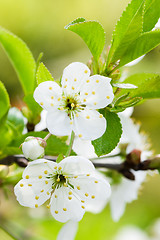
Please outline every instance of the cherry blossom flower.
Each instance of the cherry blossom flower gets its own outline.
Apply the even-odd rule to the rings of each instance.
[[[119,145],[109,154],[105,156],[108,158],[99,159],[93,161],[101,163],[107,163],[118,164],[125,160],[120,156],[111,157],[120,153],[122,144],[127,144],[126,153],[128,154],[135,149],[140,150],[141,152],[141,161],[144,161],[152,155],[152,151],[148,151],[148,144],[146,144],[146,136],[140,133],[140,125],[135,123],[130,117],[133,112],[133,108],[128,108],[123,112],[118,114],[120,118],[122,125],[123,133]],[[128,203],[130,203],[138,198],[138,194],[142,184],[144,182],[149,171],[137,171],[131,170],[135,177],[134,181],[121,177],[117,183],[112,183],[113,179],[107,178],[107,180],[111,182],[111,196],[109,202],[111,210],[111,214],[114,221],[118,221],[125,211],[126,205]],[[73,145],[73,150],[80,155],[84,154],[86,158],[95,158],[96,156],[94,152],[94,149],[90,141],[82,140],[76,138]],[[90,211],[95,210],[90,207]]]
[[[34,98],[40,105],[42,107],[48,111],[47,116],[47,127],[52,134],[62,136],[66,135],[70,135],[73,130],[76,135],[83,139],[87,139],[92,140],[96,139],[102,136],[106,129],[106,121],[102,114],[99,113],[96,109],[104,108],[111,103],[114,97],[113,91],[112,87],[110,83],[111,79],[100,75],[96,75],[90,76],[90,70],[84,63],[74,62],[65,68],[62,77],[61,82],[62,88],[56,82],[52,81],[41,82],[34,92]]]
[[[80,221],[82,218],[88,205],[94,206],[99,205],[99,206],[104,205],[111,193],[109,183],[99,175],[96,172],[93,164],[87,159],[82,157],[72,156],[66,158],[59,163],[57,163],[44,159],[39,159],[29,163],[29,164],[25,169],[23,173],[22,179],[17,184],[14,189],[15,194],[19,203],[23,206],[34,208],[37,208],[45,202],[51,197],[50,203],[46,206],[51,209],[51,213],[56,220],[62,222],[66,222],[69,220],[76,221]]]

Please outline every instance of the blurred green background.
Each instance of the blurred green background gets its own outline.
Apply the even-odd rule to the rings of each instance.
[[[14,33],[24,40],[32,51],[35,58],[37,58],[40,52],[44,52],[43,61],[52,73],[55,78],[60,77],[65,66],[74,61],[81,61],[85,63],[89,60],[91,56],[89,51],[81,39],[72,32],[64,30],[64,26],[73,20],[78,17],[83,17],[89,20],[98,20],[105,28],[107,44],[109,44],[114,26],[129,1],[130,0],[98,0],[83,0],[79,1],[75,0],[61,0],[57,1],[53,0],[15,0],[0,0],[0,25]],[[111,240],[120,227],[126,224],[135,224],[147,231],[149,227],[160,214],[160,192],[159,190],[160,180],[159,176],[149,178],[141,192],[139,199],[128,206],[124,215],[118,223],[114,223],[111,219],[108,206],[100,215],[95,215],[87,213],[80,225],[76,240],[84,239],[101,240]],[[16,201],[11,189],[8,200],[4,197],[2,192],[0,192],[0,220],[14,233],[18,232],[22,240],[28,239],[47,240],[56,239],[57,234],[62,225],[53,220],[48,210],[44,207],[32,210],[21,207]],[[134,117],[142,122],[142,129],[147,132],[156,154],[160,152],[160,107],[159,109],[160,100],[153,100],[146,102],[135,109]],[[23,94],[16,75],[9,61],[2,48],[0,46],[0,79],[5,85],[11,97],[12,106],[21,106]],[[125,68],[129,75],[138,72],[155,72],[160,73],[160,48],[158,47],[154,50],[145,56],[141,62],[134,66]],[[0,240],[6,240],[13,239],[0,230]]]

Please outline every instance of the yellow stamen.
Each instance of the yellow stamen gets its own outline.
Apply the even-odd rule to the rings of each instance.
[[[41,175],[37,178],[41,179],[43,177]]]
[[[48,181],[45,181],[46,184],[48,184]]]
[[[58,214],[58,211],[55,211],[55,214]]]
[[[38,204],[35,204],[35,207],[38,208]]]
[[[65,208],[63,208],[63,211],[67,211],[67,209]]]
[[[88,193],[85,193],[85,196],[88,197]]]
[[[46,170],[45,169],[44,174],[47,174],[49,172]]]
[[[52,90],[52,87],[49,87],[49,90]]]
[[[39,198],[39,196],[35,196],[35,199],[38,200]]]
[[[77,186],[77,189],[80,190],[80,186]]]
[[[94,199],[95,197],[93,194],[91,198]]]
[[[29,179],[29,175],[26,175],[26,179]]]
[[[50,209],[50,205],[45,206],[49,209]]]
[[[32,184],[28,184],[28,186],[32,186]]]
[[[82,134],[77,135],[81,138],[82,136]]]
[[[73,199],[71,198],[73,197],[68,197],[69,200]]]
[[[86,95],[88,95],[87,91],[85,94]]]
[[[85,209],[85,206],[80,206],[84,209]]]
[[[21,184],[20,183],[20,187],[23,187],[25,185]]]
[[[90,118],[89,114],[87,117],[86,115],[86,119],[90,119]]]
[[[105,97],[108,99],[110,99],[110,96]]]
[[[99,83],[99,80],[96,80],[97,83]]]
[[[92,94],[95,95],[95,91],[92,91]]]
[[[103,118],[103,115],[101,114],[100,113],[99,118]]]
[[[87,83],[91,82],[89,81],[91,80],[86,80]]]
[[[88,73],[88,70],[85,70],[84,73]]]

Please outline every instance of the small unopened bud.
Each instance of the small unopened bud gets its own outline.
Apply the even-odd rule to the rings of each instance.
[[[23,153],[25,157],[26,158],[30,160],[35,160],[39,158],[43,158],[44,156],[45,150],[44,150],[46,146],[47,145],[45,140],[37,137],[35,137],[29,136],[31,137],[27,137],[22,145],[21,145]]]
[[[133,150],[133,151],[126,156],[126,159],[127,163],[128,163],[132,165],[136,165],[140,163],[141,159],[141,151],[136,149]]]

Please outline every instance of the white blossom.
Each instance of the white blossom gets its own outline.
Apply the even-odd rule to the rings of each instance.
[[[121,229],[120,230],[117,235],[114,239],[115,240],[151,240],[151,238],[149,238],[145,232],[138,228],[134,226],[127,226]]]
[[[45,153],[44,149],[46,145],[46,143],[43,139],[30,136],[31,137],[27,137],[24,142],[23,142],[21,146],[22,146],[22,150],[25,157],[26,158],[30,160],[34,160],[40,158],[42,158],[44,155],[44,151]]]
[[[51,209],[51,213],[56,220],[62,222],[66,222],[69,220],[76,221],[80,221],[82,218],[88,205],[100,206],[104,204],[109,197],[111,192],[109,183],[99,175],[96,172],[93,164],[87,159],[82,157],[72,156],[66,158],[59,163],[57,163],[44,159],[39,159],[29,163],[29,164],[25,169],[23,173],[22,179],[17,184],[14,189],[15,194],[20,204],[27,207],[36,208],[40,206],[50,198],[51,198],[50,203],[46,206]]]
[[[71,64],[65,68],[62,77],[61,82],[62,88],[56,82],[52,81],[41,82],[34,92],[34,97],[36,101],[40,104],[40,106],[47,110],[47,127],[52,134],[62,136],[71,134],[72,130],[74,131],[76,135],[83,139],[87,139],[92,140],[96,139],[102,136],[106,129],[106,121],[102,114],[99,113],[96,109],[104,108],[113,101],[114,96],[112,87],[110,83],[111,79],[100,75],[96,75],[90,76],[90,70],[85,64],[76,62]]]
[[[98,158],[97,162],[102,163],[110,163],[115,164],[122,163],[123,160],[121,156],[112,157],[112,155],[120,153],[121,144],[128,144],[126,151],[128,155],[132,150],[137,149],[141,151],[141,161],[145,160],[152,155],[152,151],[148,151],[148,144],[146,144],[146,140],[147,140],[145,136],[139,132],[140,128],[140,124],[135,124],[133,120],[129,117],[133,114],[133,108],[128,108],[123,112],[118,114],[121,120],[123,133],[119,144],[111,153],[107,155],[107,158],[99,159]],[[143,182],[145,181],[148,171],[137,171],[132,170],[132,173],[136,176],[134,181],[122,177],[118,183],[113,183],[111,186],[112,191],[111,196],[109,201],[111,209],[111,214],[114,221],[118,221],[123,214],[125,210],[127,203],[130,203],[138,198],[139,189],[140,189]],[[74,151],[79,154],[84,152],[86,157],[95,158],[95,153],[90,141],[85,141],[85,148],[83,141],[79,139],[78,141],[76,140],[73,146]],[[108,177],[108,181],[110,180],[112,183],[112,179],[109,178]],[[89,150],[87,151],[87,146]],[[94,209],[90,209],[91,211]]]
[[[58,235],[57,240],[74,240],[78,229],[78,222],[72,221],[68,221],[61,229]]]

